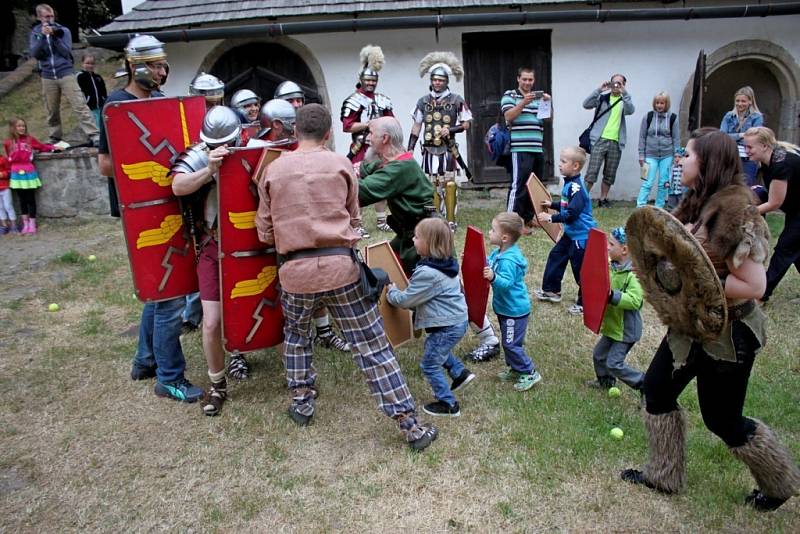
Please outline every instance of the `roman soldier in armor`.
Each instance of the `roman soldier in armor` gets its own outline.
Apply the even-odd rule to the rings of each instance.
[[[393,116],[391,99],[381,93],[375,93],[379,77],[379,72],[383,67],[385,60],[382,50],[379,46],[367,45],[360,52],[360,62],[361,68],[356,89],[343,103],[340,117],[343,124],[343,131],[351,134],[352,140],[347,157],[356,165],[364,160],[368,146],[367,140],[369,131],[368,124],[370,120],[386,116]],[[390,228],[386,221],[386,202],[375,203],[377,229],[383,232],[391,232]],[[358,230],[365,239],[370,237],[363,227]]]
[[[187,227],[194,239],[198,261],[197,270],[203,314],[202,338],[211,386],[203,402],[203,412],[207,415],[217,415],[227,397],[225,355],[222,342],[219,271],[217,241],[217,176],[224,157],[229,153],[228,147],[240,146],[242,127],[238,116],[231,108],[217,105],[206,113],[200,135],[201,141],[180,154],[170,170],[173,191],[188,207],[184,212]]]
[[[189,89],[189,94],[193,96],[204,96],[206,103],[206,109],[209,110],[213,107],[222,103],[225,85],[220,79],[213,75],[202,72],[191,81]]]
[[[260,110],[258,120],[261,128],[255,137],[248,141],[247,146],[259,146],[291,150],[296,149],[296,140],[294,136],[294,126],[296,118],[296,109],[288,101],[281,99],[274,99],[265,103]]]
[[[412,151],[421,135],[422,169],[434,185],[434,206],[445,215],[451,227],[455,227],[456,199],[456,181],[461,166],[466,171],[455,141],[455,134],[465,131],[469,128],[472,118],[472,114],[462,96],[451,92],[449,88],[450,77],[454,76],[459,82],[463,75],[463,69],[457,57],[452,52],[431,52],[422,59],[419,66],[420,77],[430,76],[430,92],[419,99],[412,114],[413,124],[407,150]]]
[[[274,99],[281,99],[287,101],[296,109],[302,107],[305,103],[305,95],[301,87],[294,82],[288,80],[281,83],[276,89],[274,95]]]
[[[230,101],[230,105],[238,115],[242,124],[250,124],[258,122],[261,99],[252,91],[248,89],[241,89],[233,94]]]

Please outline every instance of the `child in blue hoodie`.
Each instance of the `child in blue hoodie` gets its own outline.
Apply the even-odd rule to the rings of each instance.
[[[508,368],[497,375],[501,380],[515,382],[513,388],[518,391],[527,391],[542,379],[533,362],[524,349],[524,341],[531,308],[531,304],[524,278],[527,268],[527,262],[516,243],[524,229],[524,221],[518,214],[511,212],[499,213],[493,220],[489,237],[490,243],[498,247],[489,256],[487,260],[488,265],[484,270],[484,278],[490,281],[493,292],[492,304],[500,325],[502,346]]]
[[[598,226],[592,215],[592,208],[590,198],[580,174],[586,160],[586,153],[581,147],[568,147],[561,151],[559,161],[559,171],[564,179],[564,184],[559,202],[542,201],[545,208],[558,210],[557,214],[550,214],[543,211],[536,216],[539,222],[563,223],[564,227],[563,235],[550,251],[545,268],[541,289],[533,290],[537,299],[557,303],[561,301],[561,284],[568,261],[571,266],[574,279],[579,288],[577,302],[567,309],[570,314],[579,315],[583,313],[580,278],[580,272],[590,229]]]
[[[446,221],[438,218],[427,218],[419,222],[415,229],[413,240],[416,251],[421,258],[412,274],[408,287],[403,292],[391,284],[388,290],[387,301],[394,306],[415,309],[414,327],[420,330],[424,328],[427,334],[424,345],[424,354],[419,366],[433,390],[436,400],[423,406],[424,413],[434,416],[460,416],[460,407],[453,393],[469,384],[476,378],[453,353],[452,348],[465,336],[468,320],[466,303],[461,287],[458,261],[453,257],[454,247],[452,232]],[[452,377],[452,383],[448,384],[444,371]]]

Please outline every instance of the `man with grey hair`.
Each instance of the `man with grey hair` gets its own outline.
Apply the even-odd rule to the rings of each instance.
[[[61,141],[63,135],[61,123],[60,104],[62,94],[66,97],[73,111],[79,120],[79,124],[92,145],[97,146],[99,138],[99,130],[92,114],[87,105],[76,78],[72,53],[72,38],[70,29],[55,22],[55,13],[52,7],[46,4],[38,4],[35,9],[39,23],[33,27],[29,39],[29,51],[37,60],[42,82],[42,92],[48,117],[49,139],[52,144]]]

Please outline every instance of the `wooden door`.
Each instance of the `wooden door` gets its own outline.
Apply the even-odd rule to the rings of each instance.
[[[527,30],[518,31],[466,33],[462,35],[462,48],[465,72],[465,98],[475,118],[468,132],[469,156],[469,165],[473,175],[473,183],[477,185],[490,185],[508,183],[510,179],[506,171],[489,160],[484,141],[485,132],[497,121],[500,114],[500,100],[504,92],[517,87],[517,68],[525,66],[533,68],[535,75],[534,89],[551,93],[551,30]],[[551,122],[546,122],[544,132],[545,176],[540,178],[546,183],[553,180],[553,139]],[[554,95],[554,106],[558,106],[558,95]]]
[[[273,43],[250,43],[229,50],[217,60],[210,72],[225,82],[225,101],[228,102],[231,96],[239,89],[250,89],[260,96],[263,102],[271,100],[278,85],[284,81],[291,80],[301,86],[305,93],[307,103],[322,103],[315,80],[309,68],[299,56],[283,46]]]

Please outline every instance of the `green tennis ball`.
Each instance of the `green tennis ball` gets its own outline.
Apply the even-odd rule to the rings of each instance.
[[[608,389],[608,396],[611,398],[615,398],[620,396],[621,394],[621,390],[617,387],[612,387]]]
[[[610,430],[610,436],[615,439],[617,440],[621,440],[623,438],[624,434],[623,430],[618,427],[615,427]]]
[[[48,309],[50,312],[54,312],[59,310],[60,308],[58,304],[56,303],[51,303],[50,305],[49,303]]]
[[[92,262],[96,261],[97,257],[94,255],[89,255],[87,259],[88,259],[89,262]]]

